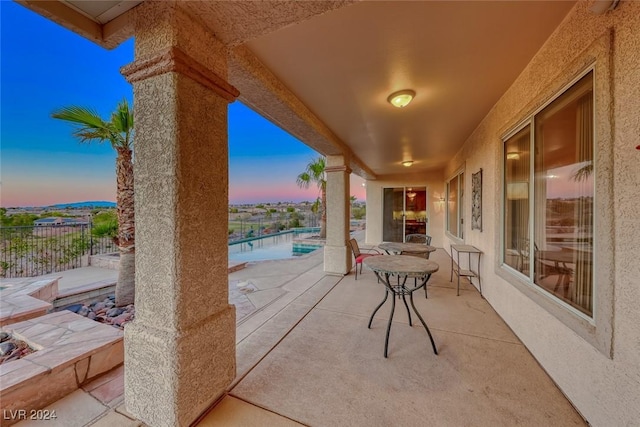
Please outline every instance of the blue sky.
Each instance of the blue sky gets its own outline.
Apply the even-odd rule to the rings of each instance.
[[[132,102],[132,86],[120,75],[119,68],[133,61],[133,38],[113,50],[106,50],[13,2],[0,0],[0,126],[1,148],[0,169],[1,185],[0,206],[35,206],[89,200],[115,200],[115,153],[109,144],[80,145],[71,135],[71,128],[67,123],[50,118],[52,111],[63,106],[78,105],[91,107],[106,119],[123,97]],[[295,185],[295,178],[318,153],[240,103],[236,102],[229,106],[229,155],[230,203],[247,203],[314,200],[318,193],[316,189],[302,190]],[[355,178],[351,191],[361,199],[365,196],[358,189],[361,179]]]

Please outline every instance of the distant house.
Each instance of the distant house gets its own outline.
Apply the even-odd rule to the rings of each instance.
[[[84,218],[74,218],[52,217],[48,217],[40,219],[34,221],[34,226],[66,226],[84,224],[89,224]]]
[[[62,218],[56,217],[47,217],[49,218],[45,218],[39,219],[34,221],[34,225],[37,226],[51,226],[62,225],[63,223]]]

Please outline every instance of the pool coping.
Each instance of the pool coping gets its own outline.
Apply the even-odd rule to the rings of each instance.
[[[61,276],[44,279],[39,279],[31,280],[23,278],[19,279],[5,279],[1,282],[3,289],[0,290],[0,327],[19,322],[44,315],[53,307],[52,303],[58,297],[58,282]]]

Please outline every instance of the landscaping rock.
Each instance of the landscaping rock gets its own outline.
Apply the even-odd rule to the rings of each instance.
[[[78,313],[79,310],[82,309],[83,305],[81,304],[76,304],[66,307],[66,310],[76,313]]]
[[[120,308],[112,308],[106,312],[106,315],[109,317],[116,317],[120,315],[124,310]]]
[[[119,307],[115,307],[115,296],[109,296],[103,300],[86,305],[78,304],[68,307],[71,311],[95,321],[102,323],[111,325],[120,329],[123,329],[125,324],[134,319],[135,315],[135,306],[131,304],[123,308]]]
[[[8,333],[9,337],[5,342],[0,343],[0,364],[14,360],[16,360],[29,354],[34,352],[35,350],[30,347],[24,342],[11,337]]]
[[[12,342],[3,342],[1,343],[0,344],[0,356],[4,356],[8,355],[14,350],[18,347]]]
[[[106,307],[104,302],[97,302],[91,306],[92,310],[97,312],[97,311],[102,309]]]

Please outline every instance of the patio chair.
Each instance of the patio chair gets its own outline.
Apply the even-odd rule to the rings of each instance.
[[[405,242],[410,243],[422,243],[428,245],[432,244],[431,243],[432,237],[428,235],[424,234],[407,234],[405,237]]]
[[[548,277],[557,276],[557,278],[553,292],[557,294],[559,289],[562,285],[565,297],[567,297],[571,280],[574,270],[566,265],[566,263],[559,261],[542,260],[538,255],[538,250],[536,245],[535,249],[536,253],[536,268],[535,272],[536,281],[541,285],[542,280]]]
[[[349,242],[355,261],[355,275],[356,275],[355,279],[357,280],[358,270],[358,263],[360,266],[360,272],[362,275],[362,262],[366,257],[372,256],[381,255],[381,253],[375,249],[362,249],[368,253],[362,253],[356,240],[357,239],[350,239]]]
[[[537,244],[534,241],[534,258],[535,262],[534,269],[534,279],[537,284],[541,285],[542,280],[551,276],[558,276],[554,288],[554,292],[557,292],[559,287],[562,285],[566,293],[574,270],[570,268],[561,262],[556,262],[540,259],[540,251]],[[530,242],[528,238],[519,239],[517,249],[519,253],[518,270],[524,273],[528,273],[530,266]]]
[[[428,235],[424,234],[407,234],[405,237],[405,243],[416,243],[423,244],[427,245],[427,246],[431,244],[432,237]],[[425,254],[416,254],[413,256],[423,257],[429,260],[430,252],[426,252]],[[412,253],[408,255],[413,255]]]

